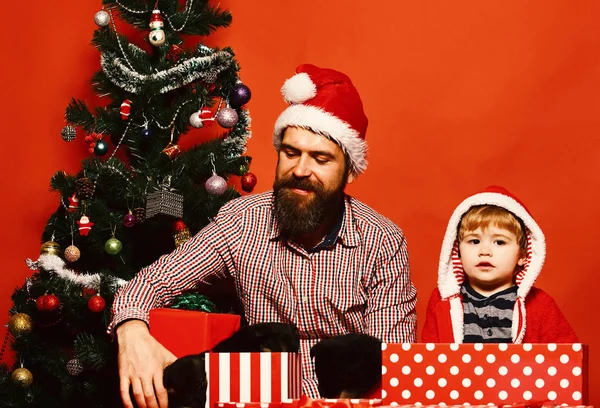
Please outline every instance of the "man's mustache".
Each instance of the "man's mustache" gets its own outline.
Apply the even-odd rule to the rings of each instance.
[[[290,177],[279,181],[276,187],[280,189],[283,188],[294,188],[303,190],[308,191],[315,191],[319,190],[318,186],[314,183],[307,179],[298,179],[294,177]]]

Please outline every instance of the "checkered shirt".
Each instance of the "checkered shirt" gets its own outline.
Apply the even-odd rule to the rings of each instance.
[[[300,245],[281,236],[274,213],[274,198],[273,191],[232,200],[226,204],[210,224],[173,252],[159,258],[156,262],[140,271],[137,276],[119,291],[113,305],[113,319],[109,327],[109,332],[123,320],[138,319],[148,322],[149,309],[165,306],[177,295],[194,287],[209,276],[228,274],[235,278],[237,292],[243,304],[247,321],[251,324],[262,322],[282,322],[295,324],[300,331],[303,374],[303,392],[314,398],[319,396],[310,349],[321,339],[353,332],[367,333],[389,343],[414,342],[416,338],[416,291],[410,278],[407,244],[402,231],[390,221],[354,198],[346,196],[342,223],[337,239],[332,245],[310,253]]]

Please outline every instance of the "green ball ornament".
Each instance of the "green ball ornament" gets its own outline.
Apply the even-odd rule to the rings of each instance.
[[[94,154],[98,156],[104,156],[108,151],[108,144],[102,140],[98,140],[94,148]]]
[[[119,240],[114,236],[107,240],[105,244],[105,248],[106,252],[112,255],[116,255],[120,252],[122,248],[122,244],[120,240]]]

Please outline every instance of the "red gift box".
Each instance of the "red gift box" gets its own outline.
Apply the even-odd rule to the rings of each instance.
[[[506,405],[524,403],[541,405],[545,402],[556,404],[585,405],[588,399],[587,347],[579,344],[383,344],[382,395],[385,404],[396,405],[410,404],[419,405],[445,404],[452,405],[465,403]]]
[[[221,341],[229,337],[240,328],[240,316],[231,314],[222,314],[164,308],[151,310],[149,316],[150,333],[165,347],[178,358],[187,355],[200,353],[211,349]]]
[[[301,394],[302,383],[301,364],[301,358],[299,353],[268,353],[207,353],[205,359],[205,366],[207,374],[207,408],[214,407],[216,403],[221,403],[233,401],[243,403],[254,403],[258,401],[265,403],[280,402],[286,399],[300,398]]]

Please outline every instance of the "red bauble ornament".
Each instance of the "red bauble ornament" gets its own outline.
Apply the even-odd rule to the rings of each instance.
[[[48,312],[55,311],[60,305],[60,300],[56,295],[52,294],[48,295],[46,294],[41,296],[36,299],[36,308],[41,311]]]
[[[173,227],[174,232],[180,232],[186,229],[187,227],[183,220],[179,219],[174,222]]]
[[[83,296],[93,296],[97,294],[97,290],[95,289],[84,287],[83,286],[82,291]]]
[[[121,104],[120,109],[121,118],[124,120],[126,120],[129,118],[131,109],[131,101],[127,99]]]
[[[99,295],[93,295],[88,301],[88,307],[92,312],[97,313],[103,311],[106,305],[106,303],[104,299]]]
[[[177,45],[173,44],[169,49],[169,50],[166,55],[167,59],[174,63],[178,62],[181,57],[181,55],[183,51],[183,49]]]
[[[252,192],[257,182],[257,177],[252,173],[247,173],[241,177],[241,184],[243,191],[248,192]]]

